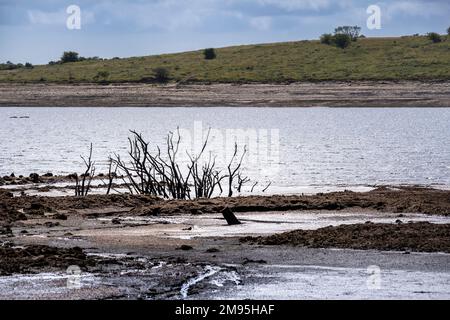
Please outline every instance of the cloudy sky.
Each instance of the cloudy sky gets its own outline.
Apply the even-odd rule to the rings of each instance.
[[[146,0],[68,0],[0,0],[0,61],[43,63],[58,59],[64,50],[75,50],[84,56],[119,57],[137,56],[200,49],[206,47],[218,47],[241,44],[287,41],[318,38],[322,33],[333,31],[337,25],[360,25],[367,36],[392,36],[436,31],[442,33],[449,27],[450,0],[386,0],[378,2],[371,0]],[[381,8],[381,30],[367,30],[367,7],[374,4]],[[66,26],[66,21],[69,16],[66,12],[69,5],[78,5],[81,10],[81,30],[69,30]]]

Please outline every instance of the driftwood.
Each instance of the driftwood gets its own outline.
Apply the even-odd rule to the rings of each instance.
[[[222,209],[223,218],[224,217],[228,224],[229,225],[238,225],[242,223],[237,219],[237,218],[230,208],[226,207],[223,211]]]

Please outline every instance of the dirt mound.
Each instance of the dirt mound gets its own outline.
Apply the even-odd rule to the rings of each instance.
[[[26,218],[25,214],[15,209],[15,206],[10,205],[9,200],[13,199],[12,194],[8,192],[0,191],[0,226],[9,224],[11,222],[19,220],[25,220]]]
[[[25,247],[13,247],[11,244],[0,246],[0,275],[10,275],[16,273],[31,273],[38,270],[41,271],[46,268],[57,268],[64,272],[68,266],[75,265],[84,268],[94,264],[94,260],[88,258],[82,250],[78,247],[72,248],[58,248],[41,245],[33,245]]]
[[[350,208],[358,208],[400,213],[406,212],[445,215],[450,215],[450,191],[422,188],[404,187],[395,189],[384,187],[369,192],[361,193],[348,191],[314,195],[270,196],[258,196],[188,200],[164,200],[149,196],[123,194],[119,195],[92,195],[85,197],[66,196],[62,197],[47,197],[27,196],[13,197],[10,192],[0,191],[0,221],[13,221],[25,219],[24,212],[28,217],[41,216],[46,213],[57,213],[62,210],[75,211],[85,209],[93,209],[110,207],[125,208],[135,208],[127,214],[148,216],[186,214],[220,213],[227,207],[234,212],[255,212],[305,210],[342,210]]]
[[[319,248],[331,248],[371,249],[400,251],[433,252],[446,252],[450,253],[450,224],[433,224],[426,222],[419,223],[397,224],[378,224],[368,223],[364,224],[344,225],[333,227],[328,227],[315,230],[300,230],[264,237],[250,237],[242,238],[241,241],[265,245],[289,245]]]
[[[209,213],[220,213],[224,208],[228,207],[234,212],[290,211],[295,210],[343,210],[353,207],[399,213],[420,213],[446,215],[450,215],[450,191],[446,191],[426,188],[412,187],[405,187],[394,189],[384,187],[368,192],[362,193],[347,191],[313,195],[299,195],[283,196],[279,195],[269,196],[257,196],[226,198],[204,199],[189,201],[171,200],[149,205],[144,205],[136,208],[135,213],[147,215],[190,213],[194,214]]]
[[[94,209],[112,206],[123,207],[133,207],[157,203],[163,200],[152,197],[136,195],[92,195],[85,197],[76,197],[72,196],[58,197],[49,197],[27,196],[14,197],[10,192],[0,191],[0,221],[14,221],[26,219],[26,214],[30,217],[37,216],[42,216],[46,213],[56,213],[60,210]]]

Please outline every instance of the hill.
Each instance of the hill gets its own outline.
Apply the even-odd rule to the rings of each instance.
[[[99,82],[121,83],[126,82],[152,82],[155,68],[167,68],[171,81],[223,83],[277,83],[303,81],[364,80],[450,80],[450,38],[446,37],[442,43],[434,43],[424,36],[409,36],[396,38],[362,38],[344,50],[315,41],[307,41],[239,46],[216,49],[217,58],[213,60],[204,60],[203,51],[195,51],[182,53],[118,59],[96,60],[50,65],[43,65],[27,68],[0,71],[0,82],[86,83]]]

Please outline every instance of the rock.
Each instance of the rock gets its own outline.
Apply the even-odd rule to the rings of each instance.
[[[267,261],[260,259],[262,260],[254,260],[246,258],[244,258],[244,260],[242,264],[242,265],[251,264],[267,264]]]
[[[50,228],[55,227],[61,225],[57,222],[45,222],[43,225],[46,227]]]
[[[50,172],[43,175],[45,177],[53,177],[53,174]]]
[[[13,173],[11,173],[10,177],[13,178],[15,178],[15,174]]]
[[[236,218],[236,217],[232,211],[227,207],[221,212],[223,215],[229,226],[230,225],[238,225],[242,223]]]
[[[210,248],[205,251],[208,253],[215,253],[220,252],[220,250],[216,248],[212,247],[214,248]]]
[[[144,213],[144,216],[159,216],[161,213],[161,208],[157,207],[156,208],[152,208]]]
[[[68,217],[64,214],[60,213],[58,213],[52,216],[54,218],[52,219],[61,220],[67,220]]]
[[[188,245],[183,245],[179,247],[178,250],[189,251],[189,250],[193,250],[193,247]]]
[[[38,183],[40,182],[39,175],[36,173],[31,173],[29,177],[33,183]]]
[[[121,224],[121,222],[119,218],[115,218],[111,220],[112,224],[117,224],[115,225]]]

